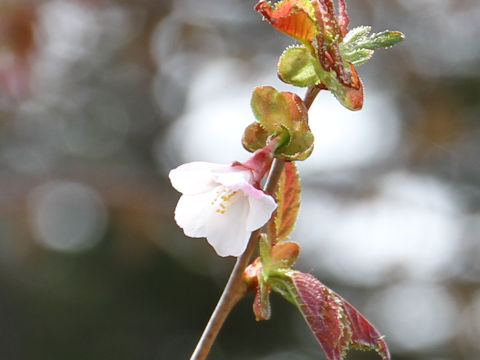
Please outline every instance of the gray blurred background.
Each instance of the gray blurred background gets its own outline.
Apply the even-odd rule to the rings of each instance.
[[[270,27],[253,10],[254,0],[126,0],[42,1],[0,0],[0,359],[105,360],[188,359],[222,289],[235,259],[217,257],[204,240],[186,238],[173,221],[173,211],[179,195],[170,187],[167,176],[169,169],[187,161],[231,162],[248,156],[239,143],[243,129],[254,120],[249,105],[251,90],[258,85],[271,85],[303,95],[303,90],[282,84],[276,77],[276,62],[283,49],[294,41]],[[480,43],[479,39],[480,3],[476,0],[352,0],[348,2],[351,26],[370,25],[378,32],[387,29],[404,31],[407,40],[391,49],[377,51],[372,61],[358,69],[366,90],[364,110],[354,113],[344,109],[328,92],[320,93],[309,114],[316,140],[314,155],[299,166],[303,187],[301,215],[292,238],[303,247],[297,269],[309,271],[356,306],[384,333],[396,360],[448,360],[480,358],[480,157]],[[273,320],[256,324],[249,295],[231,314],[214,348],[211,359],[324,359],[298,311],[276,295],[273,299]],[[349,359],[378,359],[374,353],[351,352]]]

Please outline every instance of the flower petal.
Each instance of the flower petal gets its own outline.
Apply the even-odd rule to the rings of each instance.
[[[227,171],[220,171],[216,170],[213,172],[214,174],[215,181],[234,191],[240,190],[246,195],[251,196],[256,198],[260,198],[265,195],[263,191],[253,186],[251,182],[253,178],[252,170],[247,169],[243,169],[234,167],[230,167]]]
[[[263,198],[266,195],[262,190],[258,189],[252,185],[250,184],[244,184],[243,186],[239,186],[239,189],[246,195],[250,197],[253,197],[257,199]]]
[[[250,184],[252,178],[252,174],[251,170],[239,167],[228,166],[223,168],[214,170],[212,174],[213,179],[218,183],[223,185],[235,191],[242,187],[245,184]]]
[[[192,162],[190,163],[184,164],[170,171],[169,177],[173,187],[180,192],[187,195],[192,195],[210,191],[218,185],[214,180],[212,173],[215,170],[228,169],[229,166],[221,164],[202,162]]]
[[[185,235],[192,237],[205,237],[207,234],[207,227],[209,226],[209,222],[216,209],[212,204],[213,201],[217,195],[216,188],[210,192],[194,195],[185,195],[181,196],[175,210],[175,220],[180,227],[184,230]]]
[[[235,200],[228,204],[224,214],[215,212],[210,219],[207,230],[207,239],[219,256],[240,256],[244,251],[247,245],[251,232],[245,226],[249,213],[249,199],[240,192],[236,196]]]
[[[247,230],[252,231],[257,229],[264,225],[270,218],[277,205],[274,200],[272,196],[265,194],[262,198],[248,197],[249,203],[249,211],[248,216],[246,220],[246,226]]]

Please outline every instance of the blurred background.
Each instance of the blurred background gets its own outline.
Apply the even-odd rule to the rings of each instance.
[[[235,259],[217,257],[204,240],[186,238],[172,219],[178,195],[168,183],[168,170],[182,163],[197,160],[228,163],[249,156],[239,143],[243,129],[254,120],[249,104],[251,91],[256,85],[271,85],[303,95],[303,90],[282,84],[276,77],[275,65],[280,54],[293,41],[269,26],[253,10],[254,0],[63,0],[0,0],[0,359],[11,360],[47,359],[92,360],[188,359],[222,290]],[[472,360],[480,358],[480,162],[480,45],[478,30],[480,7],[478,0],[350,0],[351,27],[369,24],[377,32],[387,29],[404,31],[407,40],[390,50],[377,50],[372,61],[358,69],[366,90],[364,110],[354,113],[344,109],[328,92],[320,93],[309,114],[316,140],[314,155],[299,166],[303,186],[301,214],[292,238],[303,247],[297,269],[312,273],[363,312],[385,336],[396,360]],[[323,355],[296,308],[274,295],[272,321],[255,323],[249,295],[231,314],[214,348],[211,359],[323,359]],[[374,353],[351,352],[349,359],[379,359]]]

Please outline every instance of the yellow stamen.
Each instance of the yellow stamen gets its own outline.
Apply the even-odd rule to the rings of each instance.
[[[227,206],[229,202],[233,199],[238,192],[239,191],[232,191],[226,188],[223,187],[217,191],[217,195],[213,201],[211,203],[212,206],[217,206],[216,212],[220,214],[225,214],[227,210]]]

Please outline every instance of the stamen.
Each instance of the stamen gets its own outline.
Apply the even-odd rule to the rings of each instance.
[[[225,214],[227,210],[227,206],[229,202],[233,199],[238,192],[239,191],[232,191],[224,187],[223,187],[218,190],[217,191],[217,195],[213,201],[211,203],[212,206],[217,206],[216,210],[215,211],[220,214]]]

